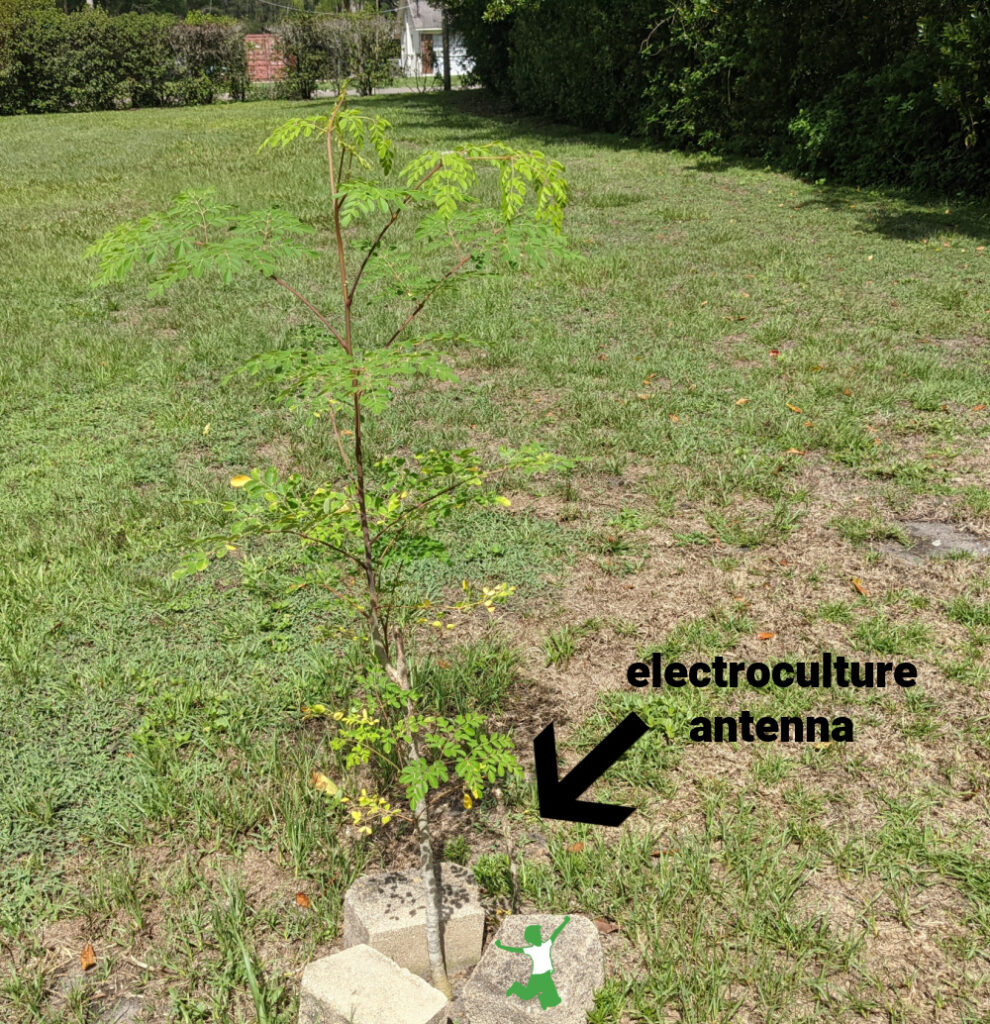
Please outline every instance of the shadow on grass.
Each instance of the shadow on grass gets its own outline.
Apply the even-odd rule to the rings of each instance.
[[[503,142],[526,134],[546,146],[575,139],[614,152],[664,148],[644,139],[585,130],[514,111],[506,100],[482,88],[462,91],[381,95],[369,98],[402,109],[411,119],[402,121],[402,129],[459,133],[463,137]],[[796,209],[818,205],[837,210],[848,210],[853,202],[864,207],[860,229],[905,241],[919,241],[947,234],[963,235],[982,242],[990,236],[990,211],[985,203],[974,199],[948,199],[942,194],[880,184],[862,186],[816,184],[817,196],[798,205]],[[769,160],[731,153],[719,154],[670,148],[666,152],[681,152],[689,162],[681,170],[713,175],[734,170],[784,172],[811,185],[783,160]],[[327,101],[315,101],[305,106],[323,110]]]

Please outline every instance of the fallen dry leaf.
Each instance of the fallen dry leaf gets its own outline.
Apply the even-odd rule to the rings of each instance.
[[[786,450],[785,454],[789,454],[802,455],[806,454],[805,450],[794,448],[790,448]]]
[[[611,934],[619,930],[618,925],[613,921],[606,918],[597,918],[593,921],[600,934]]]
[[[988,406],[984,403],[976,405],[972,407],[972,411],[981,411],[985,410]]]
[[[750,399],[748,398],[740,398],[734,403],[738,406],[744,405],[748,403]]]
[[[304,909],[311,909],[311,904],[307,895],[302,892],[298,892],[295,896],[295,901],[298,906]]]
[[[679,422],[679,416],[675,414],[670,414],[669,417],[670,421],[675,423]]]
[[[87,971],[96,965],[96,957],[92,944],[86,944],[83,948],[80,955],[80,963],[83,971]]]
[[[769,355],[773,358],[778,358],[780,354],[780,350],[773,348],[769,350]]]
[[[757,639],[762,640],[767,640],[771,639],[775,637],[775,633],[771,632],[762,632],[757,635]]]
[[[585,844],[581,841],[576,841],[566,847],[567,852],[574,853],[579,853],[584,850]]]
[[[786,403],[788,409],[794,412],[798,413],[803,412],[801,408],[791,403]]]
[[[868,596],[868,592],[863,586],[861,582],[858,578],[853,577],[851,581],[854,588],[860,595]]]

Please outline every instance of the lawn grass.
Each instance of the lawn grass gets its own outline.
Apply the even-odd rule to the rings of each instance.
[[[392,119],[404,154],[465,140],[507,139],[563,160],[574,188],[566,229],[584,260],[504,279],[473,279],[431,309],[430,328],[468,330],[484,345],[455,354],[463,386],[404,391],[370,433],[372,446],[542,442],[582,461],[573,476],[516,488],[512,512],[477,512],[454,524],[456,560],[422,578],[437,595],[463,577],[518,586],[494,628],[469,622],[456,650],[435,657],[427,679],[438,708],[477,708],[513,728],[524,760],[535,732],[555,716],[568,758],[577,758],[632,709],[655,727],[594,790],[638,810],[620,832],[540,821],[531,783],[509,795],[527,905],[609,919],[608,976],[593,1022],[933,1021],[978,1024],[990,1016],[990,877],[987,873],[990,662],[986,562],[966,557],[917,565],[896,559],[909,519],[941,519],[985,533],[990,527],[988,207],[812,186],[766,170],[498,117],[475,94],[384,96],[362,102]],[[81,251],[114,223],[163,208],[180,189],[213,185],[223,200],[245,208],[275,203],[324,228],[328,218],[320,154],[255,152],[272,126],[324,103],[261,103],[204,108],[4,119],[0,127],[0,239],[5,268],[0,375],[0,721],[0,934],[8,954],[0,983],[0,1018],[51,1024],[100,1020],[125,993],[141,994],[148,1019],[202,1022],[294,1020],[298,970],[337,937],[343,888],[368,865],[412,863],[407,838],[391,834],[359,847],[338,834],[307,779],[329,759],[324,726],[304,720],[301,707],[349,700],[362,662],[343,613],[306,594],[286,594],[291,554],[272,546],[186,582],[169,577],[206,513],[196,500],[228,495],[228,477],[266,463],[317,476],[329,442],[228,373],[252,354],[287,343],[306,317],[260,279],[222,290],[195,281],[150,302],[140,280],[95,292]],[[720,653],[748,660],[813,660],[820,651],[917,662],[921,681],[913,691],[828,695],[799,691],[631,690],[624,667],[653,651],[684,659]],[[851,745],[689,744],[686,725],[694,715],[732,714],[742,705],[759,714],[850,714],[858,730]],[[443,817],[448,856],[473,864],[495,912],[509,894],[492,807]],[[313,294],[332,294],[332,262],[290,268]],[[79,979],[78,952],[92,942],[98,965]]]

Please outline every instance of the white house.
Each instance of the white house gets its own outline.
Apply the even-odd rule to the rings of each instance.
[[[443,72],[442,10],[423,0],[402,0],[400,10],[401,54],[400,58],[403,74],[410,77],[427,75],[431,76],[436,72]],[[472,63],[466,52],[462,39],[457,34],[451,32],[451,73],[455,75],[467,74],[471,69]]]

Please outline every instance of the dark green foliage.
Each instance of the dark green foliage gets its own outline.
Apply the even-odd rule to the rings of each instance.
[[[172,93],[180,103],[212,103],[219,92],[228,92],[233,99],[244,100],[247,84],[246,50],[242,33],[236,24],[229,19],[190,14],[184,22],[174,25],[169,32],[169,39],[178,67],[179,75]]]
[[[246,59],[242,34],[231,21],[198,15],[182,23],[165,14],[124,14],[112,17],[99,10],[89,9],[66,15],[54,9],[20,9],[0,23],[0,114],[100,110],[157,105],[211,102],[219,92],[228,92],[235,98],[243,98],[246,85]]]
[[[957,116],[937,102],[932,84],[935,67],[927,54],[915,53],[869,77],[856,70],[843,76],[821,101],[798,113],[788,126],[796,148],[797,169],[814,177],[827,176],[846,181],[866,182],[880,178],[922,188],[963,188],[973,192],[986,182],[990,152],[985,144],[967,147]]]
[[[392,18],[361,14],[342,14],[330,16],[302,14],[287,19],[276,27],[280,52],[287,65],[287,74],[281,89],[288,98],[309,99],[321,81],[332,82],[336,88],[347,77],[353,78],[361,95],[370,95],[373,88],[389,85],[393,79],[399,48]]]
[[[655,4],[649,0],[615,0],[609,3],[575,3],[571,0],[544,0],[538,11],[521,17],[522,30],[513,33],[509,81],[514,95],[524,97],[534,111],[588,128],[612,125],[626,127],[626,116],[638,106],[647,82],[639,52],[643,37],[642,26],[647,23]],[[537,17],[540,21],[539,31],[529,31],[524,26]]]
[[[858,183],[881,182],[974,191],[990,182],[990,13],[985,5],[957,0],[901,0],[888,4],[838,0],[775,0],[753,3],[740,0],[667,0],[662,5],[641,0],[549,0],[518,6],[499,21],[487,16],[488,0],[457,0],[454,18],[476,60],[476,71],[485,85],[502,93],[527,112],[579,125],[643,136],[668,145],[703,148],[773,160],[811,175]]]

